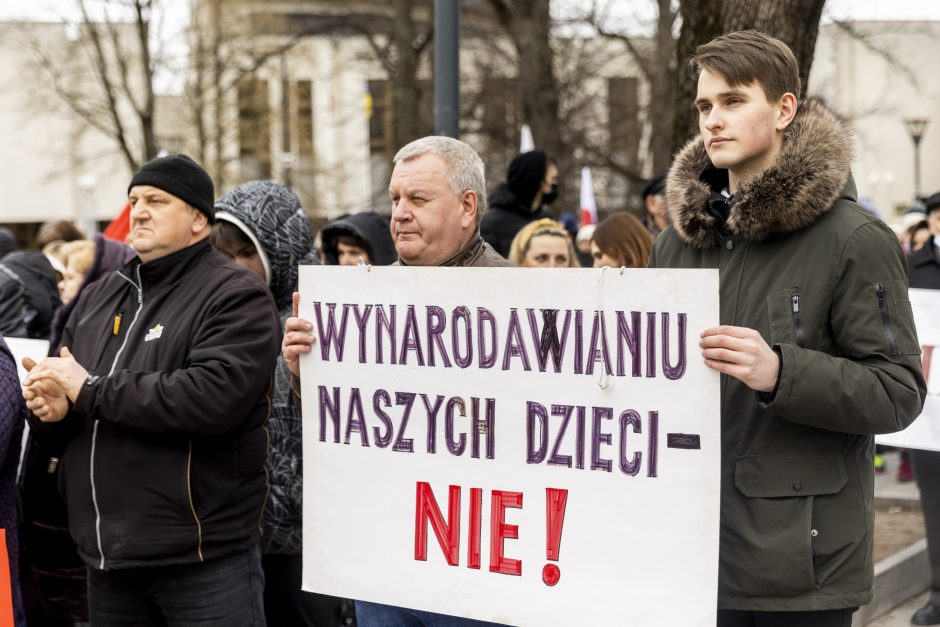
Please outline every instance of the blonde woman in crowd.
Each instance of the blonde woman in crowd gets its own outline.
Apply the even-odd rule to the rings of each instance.
[[[518,232],[511,244],[509,254],[509,261],[520,267],[528,267],[575,268],[580,267],[571,239],[566,229],[560,223],[548,218],[544,218],[529,223]]]

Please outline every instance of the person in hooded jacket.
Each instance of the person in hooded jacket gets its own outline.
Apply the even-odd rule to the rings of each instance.
[[[60,303],[56,274],[50,262],[40,251],[14,251],[6,255],[0,263],[0,333],[6,336],[39,339],[46,339],[49,335],[53,313]]]
[[[290,373],[281,355],[275,367],[271,414],[268,422],[270,449],[267,466],[270,487],[262,521],[262,565],[265,575],[264,607],[268,627],[351,625],[352,603],[338,598],[301,591],[302,545],[302,419],[300,407],[295,404],[290,386]],[[282,329],[286,320],[292,313],[292,294],[297,289],[298,265],[318,265],[308,220],[296,195],[282,184],[272,181],[251,181],[232,190],[217,200],[212,238],[213,245],[231,258],[235,263],[255,272],[269,286],[277,307]]]
[[[15,237],[12,231],[6,227],[0,227],[0,261],[8,254],[17,250],[17,246]]]
[[[518,154],[511,162],[507,172],[507,179],[491,191],[487,200],[488,210],[483,216],[480,227],[482,238],[504,257],[508,257],[512,241],[521,228],[533,220],[552,217],[543,209],[558,197],[558,168],[555,160],[540,149]]]
[[[327,224],[320,232],[325,265],[358,265],[360,257],[365,265],[391,265],[398,259],[391,235],[389,222],[376,212],[368,211],[341,217]]]
[[[40,441],[30,437],[27,442],[20,482],[23,511],[22,538],[22,584],[27,617],[31,624],[48,625],[68,625],[88,620],[85,566],[69,533],[66,506],[57,486],[59,460],[67,443],[47,437]],[[62,335],[69,317],[85,288],[99,279],[109,275],[136,257],[136,253],[129,247],[96,234],[93,241],[94,251],[92,264],[73,298],[55,311],[51,326],[49,356],[59,355]]]
[[[18,533],[20,508],[16,487],[16,474],[20,456],[21,437],[25,422],[25,406],[22,398],[15,360],[1,333],[0,336],[0,529],[5,530],[5,541],[8,559],[9,592],[13,608],[13,626],[24,627],[27,623],[23,608],[19,571],[19,549]]]

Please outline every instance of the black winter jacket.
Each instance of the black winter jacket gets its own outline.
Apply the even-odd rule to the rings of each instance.
[[[940,289],[940,240],[937,236],[933,236],[920,250],[912,252],[908,257],[908,262],[910,277],[910,287],[924,289]]]
[[[503,257],[508,257],[512,241],[518,232],[528,223],[538,219],[553,217],[541,208],[533,209],[519,201],[513,191],[505,182],[493,189],[488,198],[488,208],[481,221],[481,233],[484,240]]]
[[[279,326],[271,296],[257,277],[237,267],[205,240],[144,265],[137,259],[83,291],[65,329],[62,343],[92,375],[63,422],[49,425],[31,421],[39,429],[67,430],[71,437],[61,462],[59,484],[67,503],[70,530],[84,561],[101,569],[197,562],[238,552],[257,542],[267,487],[265,472],[271,370],[278,351]]]

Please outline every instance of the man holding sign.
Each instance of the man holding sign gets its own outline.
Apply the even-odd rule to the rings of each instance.
[[[512,265],[492,249],[481,237],[479,227],[486,205],[484,167],[481,159],[471,147],[461,141],[441,136],[429,136],[409,143],[396,154],[389,189],[392,205],[391,230],[400,264],[404,266],[479,267],[504,267]],[[484,625],[480,621],[465,620],[422,611],[357,601],[357,620],[359,627],[406,625]],[[295,295],[295,317],[287,319],[282,346],[282,352],[293,375],[299,378],[299,355],[310,351],[315,340],[312,323],[296,316],[297,295]],[[296,390],[298,378],[293,382]]]
[[[722,485],[718,625],[850,625],[853,611],[872,599],[873,475],[872,434],[903,430],[922,410],[925,388],[907,290],[907,269],[898,241],[885,224],[858,206],[849,166],[853,155],[849,131],[833,113],[816,100],[799,103],[800,83],[797,59],[784,43],[754,30],[723,35],[698,49],[690,64],[698,78],[699,137],[689,142],[679,154],[668,176],[667,195],[671,226],[657,240],[649,263],[652,268],[720,268],[721,326],[702,331],[701,344],[706,365],[727,376],[722,378]]]

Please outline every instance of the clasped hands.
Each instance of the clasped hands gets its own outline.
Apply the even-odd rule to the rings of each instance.
[[[70,402],[74,402],[89,374],[75,359],[66,346],[60,350],[60,357],[48,357],[37,363],[29,358],[24,358],[22,364],[29,373],[25,380],[23,393],[28,409],[43,422],[57,422],[62,420],[68,412]]]

